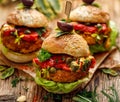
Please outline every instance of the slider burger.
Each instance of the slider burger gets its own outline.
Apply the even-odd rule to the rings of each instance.
[[[82,36],[79,35],[74,32],[70,32],[66,34],[62,35],[58,37],[57,33],[55,30],[50,36],[45,39],[42,45],[42,48],[39,53],[38,57],[33,59],[33,63],[36,68],[37,68],[35,81],[36,81],[37,84],[40,85],[49,92],[61,94],[68,93],[74,90],[75,90],[83,85],[85,86],[90,80],[92,76],[95,71],[94,64],[95,66],[95,61],[94,57],[90,55],[89,48],[86,41],[84,40]]]
[[[90,51],[93,53],[101,52],[109,50],[114,44],[115,46],[115,40],[117,36],[117,30],[115,26],[114,22],[110,21],[110,17],[108,13],[104,11],[101,8],[88,4],[89,5],[85,4],[87,5],[82,5],[71,11],[70,16],[70,21],[72,24],[74,28],[74,29],[76,32],[77,33],[83,36],[83,37],[87,42],[90,48]]]
[[[7,23],[2,26],[1,29],[1,49],[4,56],[10,60],[14,62],[21,63],[32,61],[32,59],[36,57],[37,54],[41,47],[42,43],[44,39],[48,34],[48,30],[46,28],[47,24],[47,20],[45,16],[36,10],[34,9],[23,9],[19,10],[15,10],[14,12],[10,13],[7,19]]]

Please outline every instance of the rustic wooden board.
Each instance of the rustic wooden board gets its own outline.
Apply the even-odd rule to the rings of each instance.
[[[9,100],[5,102],[15,102],[16,98],[21,95],[26,95],[27,97],[27,102],[34,102],[33,100],[36,98],[37,98],[37,100],[36,102],[44,102],[43,98],[47,93],[44,89],[37,85],[36,84],[35,82],[31,80],[25,81],[20,81],[17,86],[18,87],[12,88],[11,83],[11,82],[16,76],[21,77],[25,79],[26,77],[31,79],[31,77],[25,73],[16,69],[15,74],[11,77],[5,80],[0,80],[0,102],[4,102],[3,100]],[[98,86],[97,90],[97,94],[98,92],[100,97],[100,102],[106,102],[106,98],[102,95],[100,91],[103,89],[105,89],[112,85],[114,82],[115,87],[117,90],[120,97],[120,86],[119,88],[120,80],[120,76],[114,77],[109,77],[101,72],[99,69],[95,74],[93,78],[86,88],[89,90],[94,89],[95,86]],[[114,20],[117,25],[118,29],[120,26],[120,12],[119,14],[120,8],[120,0],[116,0],[112,1],[108,0],[95,0],[98,1],[102,6],[102,8],[109,12],[112,20]],[[6,18],[9,12],[11,12],[16,4],[11,4],[7,6],[0,6],[0,27],[4,22],[5,24]],[[72,102],[72,99],[71,99],[74,93],[70,93],[70,94],[63,95],[62,102]],[[74,8],[80,4],[81,2],[81,0],[70,0],[74,3],[73,8]],[[111,54],[116,53],[118,54],[114,56],[118,60],[120,60],[120,54],[118,51]],[[55,26],[55,22],[57,19],[50,23],[51,28],[52,27]],[[103,66],[107,64],[104,63],[107,63],[109,65],[109,58],[103,63]],[[118,45],[120,45],[120,38],[118,41]],[[26,92],[25,88],[28,88],[28,91]],[[51,99],[47,102],[52,102],[52,99]],[[120,32],[120,29],[119,30]]]

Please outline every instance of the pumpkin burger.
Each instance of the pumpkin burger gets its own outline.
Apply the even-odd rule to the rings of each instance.
[[[22,63],[30,61],[32,61],[33,58],[36,57],[37,52],[40,50],[42,43],[44,39],[48,34],[48,30],[45,28],[47,25],[47,20],[45,16],[39,12],[34,9],[22,9],[20,10],[16,10],[8,15],[7,22],[7,23],[2,26],[1,29],[1,43],[2,41],[1,47],[2,53],[3,53],[5,57],[14,62]]]
[[[40,85],[48,91],[50,92],[62,94],[64,93],[68,93],[76,89],[81,86],[81,84],[87,85],[86,84],[86,82],[88,82],[95,71],[94,64],[95,66],[95,61],[94,57],[90,55],[89,48],[86,41],[84,40],[82,36],[76,34],[75,32],[56,37],[56,32],[53,32],[50,36],[45,39],[42,45],[42,48],[39,53],[38,57],[33,59],[33,64],[34,62],[35,67],[37,67],[35,82]]]

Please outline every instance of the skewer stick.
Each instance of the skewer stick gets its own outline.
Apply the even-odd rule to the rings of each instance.
[[[70,1],[66,1],[65,12],[65,13],[67,16],[67,22],[69,22],[69,18],[71,9],[72,7],[72,3]]]

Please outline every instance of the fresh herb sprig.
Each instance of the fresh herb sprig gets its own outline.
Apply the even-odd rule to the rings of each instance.
[[[14,68],[12,67],[8,68],[3,66],[3,68],[2,66],[1,66],[0,70],[1,68],[0,79],[5,79],[11,76],[11,74],[12,76],[14,72]]]
[[[103,95],[107,97],[108,98],[108,102],[120,102],[120,100],[117,92],[115,88],[114,89],[114,85],[112,86],[107,90],[110,90],[112,92],[110,93],[109,94],[104,91],[106,90],[103,90],[101,91]]]
[[[96,94],[96,86],[94,90],[95,91],[89,91],[83,90],[78,93],[72,98],[74,100],[72,101],[79,102],[99,102],[98,98],[99,99],[97,92]],[[105,96],[107,97],[108,101],[109,102],[120,102],[118,94],[113,84],[112,86],[108,88],[107,90],[112,91],[110,92],[112,93],[108,93],[105,91],[106,89],[102,90],[101,93]]]
[[[96,91],[96,87],[94,90],[95,91],[91,91],[83,90],[78,93],[77,94],[77,95],[73,97],[73,101],[78,102],[99,102],[98,99]]]
[[[103,68],[102,71],[103,73],[116,77],[114,76],[118,76],[118,72],[116,70],[108,68]]]

